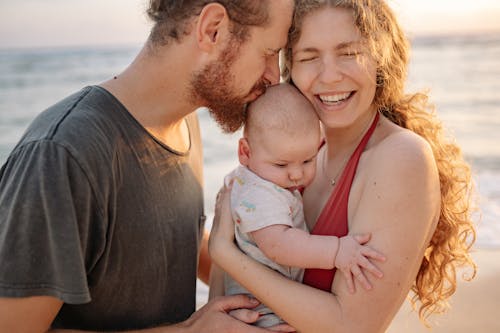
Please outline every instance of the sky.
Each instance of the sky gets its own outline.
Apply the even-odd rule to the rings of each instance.
[[[141,44],[148,35],[150,24],[144,13],[148,0],[20,0],[14,1],[0,0],[0,49],[11,48],[66,46],[75,45],[104,45]],[[500,0],[476,0],[472,1],[454,0],[389,0],[389,2],[399,16],[402,24],[410,36],[421,35],[459,33],[496,32],[500,35]]]

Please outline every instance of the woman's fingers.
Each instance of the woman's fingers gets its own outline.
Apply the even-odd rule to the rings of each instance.
[[[213,259],[217,259],[217,253],[221,253],[219,247],[225,248],[224,247],[232,244],[234,240],[234,225],[231,214],[230,203],[230,187],[222,187],[218,193],[216,202],[213,222],[209,240],[209,252],[212,258]]]

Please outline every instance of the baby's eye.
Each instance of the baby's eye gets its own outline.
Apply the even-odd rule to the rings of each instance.
[[[310,159],[306,160],[302,163],[307,164],[313,162],[314,158],[312,158]]]
[[[288,165],[285,163],[274,163],[275,166],[279,168],[284,168]]]

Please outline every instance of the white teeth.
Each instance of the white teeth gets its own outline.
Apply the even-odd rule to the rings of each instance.
[[[320,98],[322,102],[329,103],[336,103],[340,101],[344,100],[349,97],[351,93],[350,92],[346,93],[333,95],[319,95],[319,99]]]

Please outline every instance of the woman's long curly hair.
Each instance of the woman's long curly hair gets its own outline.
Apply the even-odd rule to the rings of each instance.
[[[470,167],[464,160],[461,150],[452,138],[445,134],[441,123],[436,117],[434,107],[429,104],[427,94],[423,92],[408,94],[404,92],[410,49],[409,44],[393,12],[383,0],[296,0],[294,18],[282,64],[282,76],[289,81],[292,61],[292,48],[300,37],[302,20],[309,14],[325,7],[342,7],[352,11],[355,23],[360,31],[369,50],[377,62],[377,88],[373,102],[381,113],[392,122],[421,136],[430,144],[438,167],[441,192],[441,209],[438,224],[426,251],[417,275],[411,289],[415,293],[411,303],[418,309],[420,319],[427,325],[427,317],[433,313],[443,313],[448,307],[448,298],[456,291],[457,277],[456,267],[470,266],[471,270],[469,275],[464,275],[465,279],[470,280],[475,276],[476,266],[470,255],[470,249],[475,240],[475,230],[472,218],[473,211],[476,207],[473,203],[473,186]]]

